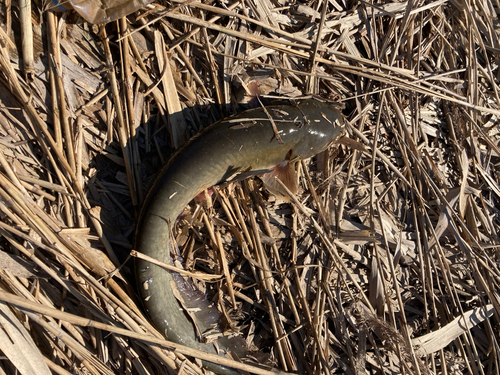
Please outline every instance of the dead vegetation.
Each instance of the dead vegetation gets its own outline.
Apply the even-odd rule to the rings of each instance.
[[[227,314],[228,329],[238,330],[248,344],[269,355],[262,365],[235,358],[225,360],[244,371],[264,374],[273,369],[291,373],[404,374],[494,374],[500,372],[499,337],[500,299],[499,237],[500,217],[499,85],[500,37],[498,1],[323,2],[292,3],[275,0],[154,3],[127,17],[100,27],[85,22],[73,12],[53,13],[48,3],[5,0],[0,6],[0,297],[0,372],[25,374],[202,373],[198,359],[212,357],[164,340],[149,324],[136,297],[130,258],[136,216],[152,179],[173,150],[210,123],[242,109],[251,94],[286,97],[312,93],[336,97],[345,104],[346,129],[355,147],[343,145],[314,160],[299,164],[301,191],[292,204],[275,202],[256,179],[222,188],[206,205],[192,205],[179,225],[177,239],[188,268],[201,270],[210,276],[221,275],[217,282],[199,283]]]

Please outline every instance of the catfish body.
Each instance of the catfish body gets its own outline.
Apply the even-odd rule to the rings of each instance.
[[[190,140],[167,164],[160,173],[146,200],[136,232],[136,249],[142,253],[166,263],[172,263],[170,246],[169,229],[183,209],[198,193],[209,187],[223,182],[235,173],[269,169],[285,161],[299,158],[306,159],[324,150],[333,142],[343,135],[341,113],[333,105],[312,99],[297,101],[295,105],[281,104],[248,110],[237,115],[220,121],[208,127]],[[175,297],[171,286],[174,279],[182,284],[171,272],[145,261],[139,260],[136,264],[136,277],[144,305],[152,322],[169,340],[216,354],[214,345],[200,342],[192,322],[182,309]],[[196,321],[201,332],[213,328],[212,322],[203,320],[214,310],[206,303]],[[231,373],[230,369],[204,362],[208,368],[218,373]],[[217,342],[219,350],[231,347],[226,338]],[[181,293],[187,289],[186,285],[177,285]],[[184,298],[190,298],[186,292]]]

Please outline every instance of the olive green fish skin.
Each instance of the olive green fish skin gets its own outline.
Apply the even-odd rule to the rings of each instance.
[[[222,182],[237,171],[259,170],[270,168],[287,159],[291,160],[297,157],[306,159],[324,150],[334,141],[343,136],[342,115],[333,105],[312,99],[297,101],[298,106],[287,104],[268,106],[266,108],[276,124],[283,143],[279,143],[275,136],[271,122],[262,108],[252,109],[216,123],[207,128],[188,142],[170,161],[163,169],[146,202],[136,234],[136,248],[140,252],[164,262],[171,263],[168,222],[173,223],[186,205],[203,189]],[[193,324],[180,307],[172,291],[171,284],[173,280],[170,272],[144,261],[137,261],[136,275],[141,295],[146,309],[152,322],[169,340],[209,352],[215,353],[214,345],[201,343],[197,339]],[[229,369],[225,369],[217,365],[211,370],[220,373],[231,373]],[[198,321],[201,332],[211,328]],[[224,349],[222,344],[218,343],[219,348]]]

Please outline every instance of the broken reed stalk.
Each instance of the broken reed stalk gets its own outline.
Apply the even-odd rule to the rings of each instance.
[[[30,0],[20,0],[19,3],[21,31],[22,49],[22,69],[26,78],[32,81],[34,72],[33,39],[32,23],[31,14],[32,13],[31,2]]]

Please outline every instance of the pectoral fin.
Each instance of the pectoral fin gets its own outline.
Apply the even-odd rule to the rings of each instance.
[[[281,185],[277,180],[278,179],[294,194],[296,194],[298,190],[297,183],[297,179],[295,171],[295,162],[291,161],[285,160],[274,167],[267,173],[261,176],[261,178],[265,185],[268,190],[279,198],[285,201],[289,201],[288,195]]]

